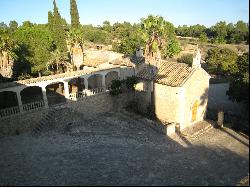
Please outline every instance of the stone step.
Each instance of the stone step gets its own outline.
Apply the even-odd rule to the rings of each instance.
[[[206,121],[203,121],[196,123],[189,127],[188,127],[181,132],[183,136],[185,136],[192,139],[195,139],[207,132],[213,128],[213,125],[212,125]]]
[[[196,139],[206,133],[210,130],[213,129],[213,126],[210,126],[206,128],[199,133],[194,136],[191,136],[192,139]]]
[[[144,126],[144,128],[146,123],[147,125],[147,126],[156,131],[160,133],[163,133],[164,134],[163,130],[160,128],[163,128],[163,125],[159,124],[156,122],[139,115],[132,113],[129,112],[125,110],[121,110],[121,114],[124,114],[129,120],[133,119],[135,123],[139,124],[138,123],[138,122]]]

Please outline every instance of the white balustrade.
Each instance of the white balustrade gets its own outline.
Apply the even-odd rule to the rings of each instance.
[[[36,110],[45,106],[45,104],[43,100],[39,101],[37,101],[32,103],[24,104],[23,107],[23,111],[27,111]]]
[[[90,91],[93,95],[101,93],[106,92],[106,87],[100,87],[98,88],[90,89]]]
[[[91,89],[89,90],[85,90],[81,92],[73,93],[69,94],[69,99],[73,101],[77,101],[82,99],[88,96],[97,95],[95,94],[103,93],[107,91],[105,87],[100,87],[98,88]]]
[[[4,109],[1,109],[0,112],[0,116],[1,118],[17,114],[18,113],[20,113],[20,110],[18,106],[14,107],[12,107]]]
[[[69,94],[69,99],[73,101],[81,100],[81,99],[86,97],[87,96],[87,92],[85,91],[81,92],[73,93]]]

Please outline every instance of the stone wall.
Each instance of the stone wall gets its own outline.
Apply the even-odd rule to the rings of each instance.
[[[22,114],[18,114],[14,116],[9,117],[4,119],[1,119],[0,124],[0,135],[13,135],[17,133],[31,132],[35,127],[38,123],[38,122],[42,120],[43,118],[47,113],[48,112],[47,109],[39,109],[41,110],[37,111]]]
[[[181,102],[179,98],[181,93],[181,88],[179,87],[172,87],[155,83],[154,86],[154,101],[153,101],[155,108],[155,112],[156,116],[159,120],[164,121],[171,123],[173,122],[176,123],[180,123],[180,114]]]
[[[206,113],[208,99],[209,81],[209,75],[201,68],[194,72],[194,73],[188,80],[185,84],[184,86],[185,90],[185,97],[183,100],[185,101],[184,105],[185,110],[184,119],[184,127],[186,127],[191,124],[198,121],[202,121],[205,117]],[[192,120],[192,108],[195,101],[199,101],[199,104],[197,112],[197,118],[193,123]]]
[[[128,105],[128,104],[133,98],[133,93],[124,93],[117,96],[112,96],[107,92],[87,97],[80,101],[73,102],[75,101],[60,105],[54,108],[62,108],[57,116],[58,110],[54,110],[53,107],[46,109],[45,108],[29,113],[19,114],[5,119],[1,119],[0,124],[0,135],[12,135],[17,133],[31,132],[40,122],[45,120],[45,118],[49,111],[53,113],[51,120],[54,120],[50,123],[52,124],[56,121],[56,124],[68,123],[73,120],[74,122],[74,116],[79,116],[84,119],[94,118],[99,114],[112,111],[117,112],[122,108]],[[65,110],[62,109],[65,108]]]

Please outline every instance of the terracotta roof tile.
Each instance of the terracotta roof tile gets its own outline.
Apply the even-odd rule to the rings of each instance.
[[[157,73],[154,77],[153,73],[152,72],[151,74],[149,68],[144,67],[142,70],[143,71],[138,72],[137,77],[148,80],[153,80],[157,83],[169,86],[175,87],[182,86],[182,85],[193,72],[194,70],[186,64],[173,62],[162,61],[162,64]]]
[[[157,83],[175,87],[181,86],[192,73],[194,70],[186,64],[182,63],[170,62],[163,61],[161,66],[154,80],[157,82]]]

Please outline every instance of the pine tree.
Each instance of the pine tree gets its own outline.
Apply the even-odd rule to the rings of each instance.
[[[77,7],[76,0],[70,0],[70,6],[71,22],[71,27],[74,28],[79,28],[80,24],[79,19],[79,15]]]

